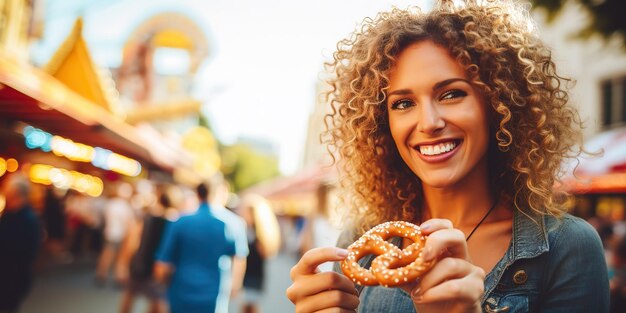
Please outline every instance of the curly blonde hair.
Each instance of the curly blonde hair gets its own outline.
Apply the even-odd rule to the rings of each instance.
[[[326,64],[334,77],[328,81],[332,88],[328,95],[332,110],[325,118],[326,130],[321,137],[341,170],[340,186],[348,193],[343,193],[343,201],[350,204],[352,219],[361,232],[381,222],[394,219],[419,220],[423,203],[420,180],[402,160],[391,136],[387,118],[386,93],[389,83],[389,72],[399,52],[412,43],[429,40],[447,49],[465,69],[471,81],[483,94],[489,107],[490,121],[490,145],[488,153],[490,168],[490,181],[495,195],[501,195],[516,209],[526,214],[537,213],[561,216],[566,198],[554,192],[553,186],[560,176],[562,159],[579,155],[580,129],[581,123],[577,111],[568,105],[567,83],[571,81],[557,74],[550,52],[533,31],[533,26],[526,10],[514,4],[501,1],[467,1],[462,5],[456,5],[449,1],[440,1],[433,9],[425,13],[414,7],[404,10],[395,8],[388,12],[379,13],[374,19],[366,18],[351,36],[339,42],[332,62]]]

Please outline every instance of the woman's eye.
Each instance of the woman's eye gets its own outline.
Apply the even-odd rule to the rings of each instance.
[[[465,91],[459,90],[451,90],[446,92],[441,95],[440,100],[450,100],[467,96],[467,94]]]
[[[396,110],[401,110],[406,109],[414,105],[413,102],[407,99],[401,99],[403,100],[399,100],[392,103],[391,108],[391,109]]]

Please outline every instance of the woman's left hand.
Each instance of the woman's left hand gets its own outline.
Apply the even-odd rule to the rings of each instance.
[[[423,254],[425,261],[437,260],[432,269],[420,278],[416,283],[404,285],[401,288],[410,294],[416,309],[419,313],[432,312],[449,312],[458,313],[481,312],[481,298],[484,292],[484,285],[485,273],[483,269],[472,264],[470,260],[465,235],[460,230],[454,229],[451,221],[444,219],[432,219],[425,222],[420,226],[424,234],[428,235]]]

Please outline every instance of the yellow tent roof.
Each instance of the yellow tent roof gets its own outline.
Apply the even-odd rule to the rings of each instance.
[[[82,18],[77,19],[71,32],[46,66],[45,71],[63,83],[72,90],[87,99],[111,112],[111,106],[117,94],[112,78],[108,78],[108,84],[104,83],[105,78],[93,62],[86,43],[82,35]]]

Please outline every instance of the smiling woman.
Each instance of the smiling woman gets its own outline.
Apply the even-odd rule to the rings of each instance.
[[[318,273],[317,265],[346,259],[347,251],[340,248],[321,248],[309,250],[291,270],[292,284],[286,292],[298,312],[315,312],[324,310],[370,312],[606,312],[608,308],[608,282],[606,265],[599,237],[588,223],[565,212],[564,197],[553,190],[563,160],[578,154],[580,120],[576,111],[568,105],[567,80],[558,75],[549,50],[537,37],[527,12],[514,1],[451,1],[441,1],[429,12],[395,9],[365,20],[353,35],[339,43],[330,67],[335,74],[330,95],[332,109],[327,118],[326,142],[339,162],[343,202],[347,207],[350,224],[337,244],[346,247],[378,224],[398,220],[419,224],[422,234],[427,236],[421,257],[424,262],[434,262],[432,268],[417,279],[395,288],[377,286],[355,287],[350,279],[340,273]],[[378,256],[360,258],[361,267],[381,263]],[[390,239],[401,248],[409,247],[411,240]]]
[[[479,176],[487,173],[486,159],[489,135],[487,110],[481,93],[466,78],[465,70],[455,61],[447,50],[431,41],[425,41],[410,45],[399,54],[395,65],[390,71],[387,103],[390,132],[400,155],[409,168],[422,180],[424,187],[432,187],[436,188],[463,183],[473,185],[478,182],[484,182],[488,178]],[[466,178],[461,181],[471,170],[473,175],[470,179]]]

